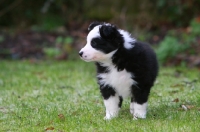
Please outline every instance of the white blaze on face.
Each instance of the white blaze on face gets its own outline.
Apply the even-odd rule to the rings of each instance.
[[[83,53],[81,59],[83,59],[83,60],[88,62],[93,61],[107,61],[105,60],[110,59],[110,57],[115,53],[113,52],[112,52],[108,54],[106,54],[98,50],[94,49],[91,45],[91,43],[92,39],[96,38],[100,38],[101,37],[99,32],[99,28],[101,25],[94,27],[89,33],[87,37],[87,42],[85,46],[86,47],[84,47],[79,51]]]
[[[79,51],[83,53],[83,54],[81,58],[86,61],[94,61],[101,53],[92,47],[91,44],[92,39],[95,38],[100,37],[99,28],[99,26],[97,26],[93,28],[94,29],[90,31],[87,37],[87,42],[85,46],[86,47],[84,47]]]

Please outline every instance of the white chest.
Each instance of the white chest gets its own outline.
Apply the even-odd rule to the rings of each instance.
[[[125,97],[130,96],[131,92],[131,87],[133,84],[137,84],[137,82],[132,79],[133,75],[132,75],[128,72],[126,70],[120,71],[116,71],[118,70],[114,67],[110,67],[109,70],[109,72],[107,73],[98,74],[98,78],[99,77],[102,79],[98,81],[100,82],[99,83],[103,85],[108,85],[114,88],[115,90],[120,96]]]

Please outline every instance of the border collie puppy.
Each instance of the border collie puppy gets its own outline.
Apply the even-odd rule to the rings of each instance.
[[[116,26],[106,23],[93,22],[88,26],[89,33],[87,37],[87,44],[80,50],[79,54],[82,59],[87,62],[93,61],[96,63],[97,71],[97,77],[98,83],[100,87],[100,91],[104,99],[104,103],[106,108],[106,115],[103,119],[110,119],[118,115],[119,109],[121,108],[122,102],[125,97],[131,97],[130,111],[134,119],[141,118],[146,118],[147,107],[147,103],[150,90],[153,85],[155,80],[158,73],[158,65],[155,53],[148,44],[140,42],[135,39],[127,32],[123,30],[117,28]]]

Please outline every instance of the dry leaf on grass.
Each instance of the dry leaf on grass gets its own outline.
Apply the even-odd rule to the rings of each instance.
[[[53,127],[49,127],[44,130],[46,131],[50,131],[56,129]]]
[[[177,98],[172,101],[173,102],[179,102],[179,99]]]
[[[196,107],[193,105],[187,105],[183,104],[182,103],[181,108],[186,111],[192,109]]]
[[[58,116],[60,120],[64,120],[65,118],[66,117],[62,114],[59,114]]]

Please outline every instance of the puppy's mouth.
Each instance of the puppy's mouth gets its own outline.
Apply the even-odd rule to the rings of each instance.
[[[95,60],[93,59],[86,59],[82,57],[80,57],[81,59],[87,62],[90,62]]]

